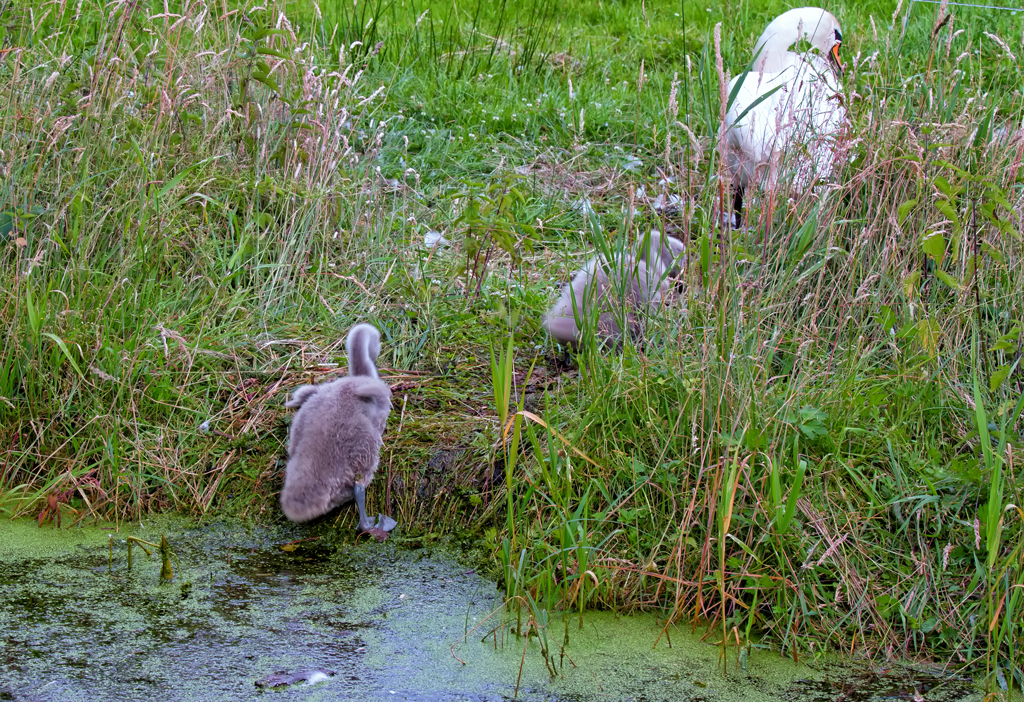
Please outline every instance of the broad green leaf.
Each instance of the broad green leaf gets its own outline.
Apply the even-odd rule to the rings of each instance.
[[[33,336],[38,336],[40,332],[42,320],[41,310],[37,308],[34,302],[34,297],[31,288],[27,287],[25,299],[29,330]],[[42,301],[45,303],[45,296]]]
[[[937,159],[931,162],[934,166],[947,168],[964,178],[971,180],[977,180],[969,172],[947,161],[941,159]]]
[[[936,232],[926,238],[922,242],[922,248],[925,254],[929,256],[935,261],[937,265],[941,265],[945,254],[946,242],[944,238],[941,234]]]
[[[935,206],[947,219],[953,223],[955,227],[959,230],[961,225],[959,218],[955,209],[949,201],[944,199],[940,199],[935,202]]]
[[[897,338],[901,340],[907,340],[913,337],[917,334],[918,327],[915,322],[906,322],[896,333]]]
[[[276,93],[280,93],[279,86],[273,78],[265,73],[257,71],[253,73],[252,78],[271,89]]]
[[[797,243],[790,262],[790,267],[798,265],[810,247],[817,230],[819,212],[823,201],[819,201],[818,204],[796,233]]]
[[[918,201],[917,199],[911,199],[901,204],[898,209],[897,214],[897,222],[901,227],[914,208],[916,208]]]
[[[994,393],[999,389],[1008,376],[1011,370],[1013,364],[1008,363],[997,369],[990,377],[990,391]]]
[[[257,53],[263,55],[268,55],[276,57],[287,60],[291,58],[288,55],[281,51],[276,50],[265,47],[261,47],[257,49]]]
[[[890,332],[893,328],[897,320],[896,316],[892,309],[887,305],[883,305],[876,318],[879,324],[884,328],[886,332]]]
[[[1003,233],[1021,242],[1021,236],[1020,234],[1007,219],[1000,217],[993,217],[993,224]]]
[[[1002,253],[989,244],[987,243],[982,243],[982,252],[986,254],[994,260],[1000,263],[1005,263],[1005,258]]]
[[[256,30],[252,33],[251,37],[255,42],[268,36],[277,35],[284,35],[287,33],[282,29],[276,29],[263,28]]]
[[[933,183],[936,187],[946,198],[951,200],[953,196],[953,190],[948,180],[942,176],[937,176],[933,179]]]
[[[952,276],[941,269],[938,269],[933,272],[936,278],[949,287],[955,290],[959,290],[961,287],[960,283]]]
[[[16,221],[14,212],[10,211],[0,212],[0,244],[5,243],[11,239],[11,234],[14,230]]]

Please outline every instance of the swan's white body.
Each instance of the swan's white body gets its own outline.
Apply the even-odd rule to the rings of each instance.
[[[749,184],[763,181],[766,189],[774,189],[784,174],[794,192],[801,192],[816,180],[829,178],[841,153],[841,139],[848,121],[836,72],[842,69],[837,57],[842,32],[835,17],[819,8],[797,8],[784,13],[770,23],[757,41],[754,64],[740,86],[726,119],[728,166],[734,187],[741,193]],[[789,49],[804,39],[820,52],[797,53]],[[755,106],[751,107],[756,100],[776,88],[777,90]],[[736,76],[729,86],[730,94],[742,76]]]

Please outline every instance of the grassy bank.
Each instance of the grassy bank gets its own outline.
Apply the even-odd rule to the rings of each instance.
[[[1014,15],[961,8],[945,23],[937,6],[832,2],[844,30],[846,100],[855,125],[852,158],[834,185],[800,197],[752,200],[747,230],[717,233],[719,87],[711,28],[721,21],[723,68],[742,72],[754,39],[783,3],[573,3],[574,12],[544,0],[460,5],[402,2],[323,6],[94,3],[9,2],[0,6],[0,279],[0,487],[15,512],[126,519],[155,509],[276,519],[288,427],[282,401],[293,386],[344,372],[342,335],[357,320],[383,329],[382,373],[395,389],[395,407],[370,508],[390,512],[411,532],[461,532],[488,543],[508,585],[539,625],[556,608],[662,608],[672,622],[708,621],[731,646],[771,645],[796,658],[831,647],[856,653],[920,656],[986,672],[993,691],[1020,686],[1021,500],[1017,486],[1022,290],[1020,205],[1021,115],[1020,20]],[[560,283],[597,247],[626,247],[651,226],[673,233],[692,247],[685,289],[654,321],[648,343],[613,356],[590,348],[568,369],[538,324]],[[427,232],[441,231],[453,246],[426,249]]]

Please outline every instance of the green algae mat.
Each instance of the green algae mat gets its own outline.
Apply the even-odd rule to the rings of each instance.
[[[537,639],[516,636],[514,616],[502,626],[501,598],[495,584],[437,548],[408,549],[391,542],[329,543],[324,537],[305,540],[301,528],[144,522],[112,528],[41,529],[28,520],[0,522],[0,699],[21,700],[572,700],[941,700],[980,699],[969,682],[911,666],[813,660],[797,665],[769,650],[752,650],[738,669],[731,650],[727,674],[722,672],[717,649],[686,628],[672,628],[670,646],[656,617],[587,613],[582,630],[571,620],[568,645],[562,649],[565,627],[557,621],[548,633],[560,650],[553,653],[554,676],[545,663]],[[172,547],[173,581],[161,581],[161,559],[134,547],[132,567],[128,569],[127,536],[158,544],[165,533]]]

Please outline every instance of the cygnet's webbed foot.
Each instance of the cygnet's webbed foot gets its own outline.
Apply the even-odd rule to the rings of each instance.
[[[397,526],[397,522],[389,516],[379,514],[376,523],[369,519],[365,521],[361,520],[358,526],[358,532],[363,533],[379,531],[384,532],[390,532]]]
[[[397,526],[397,522],[393,519],[385,515],[379,514],[376,523],[367,515],[365,507],[365,487],[356,483],[353,489],[356,502],[360,517],[358,524],[358,532],[368,532],[372,530],[380,530],[385,532],[389,532]]]

